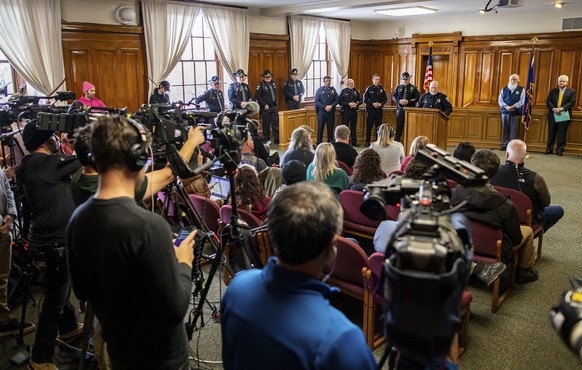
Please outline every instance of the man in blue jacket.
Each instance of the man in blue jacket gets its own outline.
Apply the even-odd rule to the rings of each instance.
[[[509,78],[508,85],[501,90],[498,100],[502,117],[502,135],[501,150],[506,150],[508,142],[517,138],[519,122],[521,117],[521,109],[524,103],[525,96],[523,87],[519,85],[519,75],[513,73]]]

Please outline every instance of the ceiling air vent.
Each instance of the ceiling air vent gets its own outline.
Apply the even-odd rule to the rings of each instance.
[[[575,18],[563,18],[562,23],[562,30],[575,30],[582,29],[582,17],[577,17]]]

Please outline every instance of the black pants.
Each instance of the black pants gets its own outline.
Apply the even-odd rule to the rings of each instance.
[[[549,151],[553,151],[554,143],[556,140],[557,135],[556,150],[557,153],[562,153],[565,149],[568,127],[571,121],[555,122],[552,111],[548,117],[548,138],[546,150]]]
[[[327,135],[329,143],[333,143],[333,135],[335,115],[335,111],[333,108],[329,113],[324,109],[320,109],[317,114],[318,122],[317,144],[322,143],[323,132],[325,127],[327,127]]]
[[[38,322],[35,340],[32,350],[32,361],[39,363],[49,362],[53,359],[54,350],[58,333],[63,334],[77,329],[77,321],[75,309],[70,302],[71,284],[68,262],[68,251],[64,244],[30,244],[33,261],[44,261],[46,265],[46,279],[45,294]]]
[[[294,110],[299,109],[301,108],[300,104],[302,103],[299,101],[289,100],[291,101],[287,101],[287,109],[290,110]]]
[[[399,106],[397,107],[396,116],[396,128],[395,137],[394,139],[399,142],[401,142],[401,137],[403,133],[405,121],[405,112],[403,108],[404,107]]]
[[[356,146],[357,142],[356,130],[357,126],[357,111],[356,111],[352,109],[347,109],[342,112],[342,123],[350,128],[351,136],[351,144]]]
[[[269,110],[265,111],[262,107],[260,112],[263,124],[263,136],[267,142],[270,140],[270,129],[272,124],[273,134],[273,140],[275,144],[279,144],[279,124],[278,111],[277,107],[269,106]]]
[[[378,128],[382,123],[382,108],[367,108],[367,119],[366,124],[367,122],[366,135],[366,145],[370,144],[371,138],[371,133],[375,125],[376,132]]]

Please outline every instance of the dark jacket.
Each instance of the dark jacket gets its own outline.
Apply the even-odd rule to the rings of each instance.
[[[303,85],[302,81],[289,79],[289,80],[285,81],[284,88],[285,101],[294,101],[293,98],[296,95],[300,96],[299,97],[299,101],[301,101],[302,97],[305,92],[305,89]]]
[[[464,201],[468,203],[460,210],[469,218],[483,222],[498,228],[502,230],[504,236],[502,248],[502,262],[507,263],[512,260],[513,252],[513,246],[520,244],[523,237],[521,232],[518,213],[515,206],[505,195],[497,192],[491,185],[487,184],[485,186],[479,187],[465,187],[460,185],[455,189],[450,203],[455,206]]]
[[[405,106],[411,107],[415,107],[417,104],[420,97],[420,93],[418,89],[415,85],[411,84],[406,85],[402,84],[396,87],[393,92],[392,99],[397,105],[397,109],[402,109],[403,107],[399,102],[400,100],[405,98],[408,100],[408,104]]]
[[[359,107],[363,102],[360,92],[355,88],[351,89],[349,88],[345,88],[341,90],[339,96],[338,101],[342,112],[347,110],[358,111]],[[357,105],[355,108],[352,108],[348,105],[353,102]]]
[[[561,105],[562,108],[569,113],[572,119],[572,108],[576,102],[576,90],[568,88],[566,88],[563,94]],[[558,108],[559,92],[560,88],[553,88],[549,93],[546,101],[546,105],[549,110],[548,114],[548,118],[553,121],[554,119],[552,108]]]
[[[364,95],[364,101],[367,109],[383,109],[381,108],[374,108],[373,103],[379,103],[383,106],[388,100],[386,92],[382,85],[376,85],[372,84],[366,88]]]
[[[421,108],[436,108],[440,109],[443,113],[447,115],[447,116],[451,114],[453,110],[453,108],[446,95],[438,91],[434,96],[429,91],[420,97],[418,105]]]
[[[248,85],[249,84],[236,82],[231,84],[230,84],[228,92],[228,97],[230,104],[232,110],[238,109],[242,109],[241,102],[248,102],[252,98],[252,94]]]

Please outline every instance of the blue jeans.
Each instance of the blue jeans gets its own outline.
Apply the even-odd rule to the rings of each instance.
[[[34,344],[32,350],[32,360],[37,363],[52,362],[58,331],[62,334],[70,332],[76,329],[78,324],[75,309],[70,302],[71,284],[68,262],[68,250],[63,244],[31,244],[31,251],[35,260],[43,260],[46,264],[46,279],[45,294],[39,319]]]
[[[544,233],[546,232],[561,219],[564,215],[564,210],[561,206],[552,204],[546,207],[545,207],[541,216],[541,219],[544,223]]]

